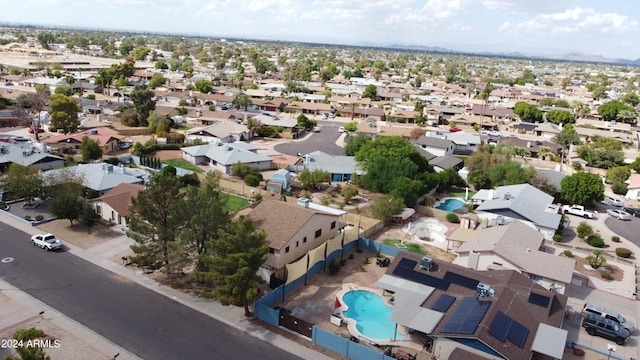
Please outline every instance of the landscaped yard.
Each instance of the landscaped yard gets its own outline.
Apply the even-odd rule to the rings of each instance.
[[[456,188],[452,188],[447,194],[451,197],[463,198],[464,200],[466,193],[466,189]],[[471,190],[469,190],[468,195],[469,199],[470,198],[477,193],[476,192]]]
[[[412,252],[417,253],[422,255],[426,255],[429,253],[419,244],[413,243],[409,243],[405,242],[404,245],[400,245],[399,247],[403,247],[402,248],[406,247],[406,250]],[[398,239],[384,239],[383,242],[385,244],[398,247],[399,246],[398,245],[402,243],[402,241]]]
[[[229,194],[228,193],[229,197],[226,204],[226,205],[229,211],[233,213],[234,212],[241,209],[245,208],[249,206],[249,201],[243,198]]]
[[[200,173],[204,171],[195,165],[185,160],[180,158],[181,159],[175,159],[163,160],[162,163],[172,166],[176,168],[180,168]]]

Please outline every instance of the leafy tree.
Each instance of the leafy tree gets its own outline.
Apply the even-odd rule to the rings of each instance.
[[[220,232],[230,220],[230,215],[226,207],[228,196],[219,189],[219,178],[213,173],[209,173],[200,187],[191,186],[186,189],[186,199],[183,207],[179,209],[180,215],[185,221],[178,235],[179,241],[184,245],[180,247],[182,253],[181,258],[185,260],[196,260],[196,271],[201,272],[210,270],[205,266],[204,255],[210,253],[210,242],[217,240]]]
[[[347,143],[344,148],[344,152],[346,156],[354,156],[363,145],[368,142],[372,140],[370,136],[366,134],[361,133],[354,136],[349,136]]]
[[[320,169],[316,169],[311,171],[305,168],[298,176],[298,180],[302,183],[303,188],[309,190],[313,189],[317,189],[320,184],[330,181],[330,174],[326,171]]]
[[[146,189],[139,192],[137,197],[131,199],[132,204],[130,208],[131,218],[127,235],[135,240],[137,244],[130,246],[135,254],[131,261],[142,266],[149,266],[153,268],[158,268],[164,264],[168,273],[171,271],[175,254],[173,250],[177,233],[184,222],[179,209],[185,208],[183,195],[180,191],[180,181],[177,176],[167,173],[161,173],[152,177]]]
[[[200,79],[195,82],[195,89],[200,92],[203,93],[210,93],[213,89],[213,85],[211,81],[209,80],[204,79]]]
[[[125,37],[122,41],[119,50],[121,54],[121,55],[126,56],[133,50],[135,46],[133,42],[130,37]]]
[[[91,228],[99,222],[100,216],[96,213],[91,205],[85,200],[82,204],[82,208],[80,212],[79,221],[80,225],[87,227],[89,233],[91,232]]]
[[[97,140],[93,140],[87,136],[83,136],[81,144],[80,149],[82,156],[83,161],[88,162],[94,160],[101,159],[103,154],[103,150]]]
[[[79,106],[74,98],[61,94],[55,94],[51,96],[49,104],[49,112],[51,119],[51,123],[56,129],[63,130],[64,134],[75,132],[80,123],[78,119],[78,113],[80,110]]]
[[[439,190],[443,191],[447,191],[455,186],[464,186],[465,182],[455,169],[451,168],[442,171],[438,174],[439,186]]]
[[[31,122],[31,127],[35,129],[40,128],[41,124],[41,113],[46,107],[49,100],[49,90],[47,87],[46,91],[36,91],[35,93],[21,94],[16,99],[16,105],[14,111],[18,117],[24,118],[26,122]],[[36,141],[39,141],[39,132],[34,132]]]
[[[488,171],[488,176],[492,186],[501,186],[528,183],[533,175],[534,169],[531,167],[523,168],[519,162],[508,160],[503,162],[492,165]]]
[[[149,88],[154,89],[163,86],[167,81],[163,74],[159,73],[153,75],[151,79],[149,81]]]
[[[629,105],[633,107],[636,107],[640,102],[640,97],[634,92],[629,92],[622,97],[622,102]]]
[[[380,220],[386,221],[390,220],[393,216],[397,215],[402,211],[404,207],[404,203],[402,199],[394,197],[390,195],[385,195],[374,201],[372,205],[372,211],[374,217]]]
[[[345,131],[354,132],[357,130],[358,123],[356,122],[358,121],[351,121],[353,122],[346,123],[344,126]]]
[[[486,170],[479,168],[468,173],[467,180],[476,190],[482,189],[491,188],[491,181],[486,171]]]
[[[587,222],[583,221],[579,223],[579,224],[576,228],[576,232],[577,236],[581,239],[585,239],[590,236],[594,233],[593,229]]]
[[[136,60],[144,60],[150,52],[150,48],[146,46],[139,46],[133,49],[133,59]]]
[[[254,172],[255,170],[249,165],[238,161],[238,162],[234,164],[231,166],[232,174],[239,177],[243,179],[248,175]]]
[[[231,222],[221,231],[216,239],[208,241],[212,252],[207,253],[202,256],[204,264],[209,270],[203,277],[214,285],[214,297],[223,305],[237,304],[243,306],[245,310],[245,316],[251,315],[248,305],[250,300],[257,295],[257,285],[263,282],[262,278],[256,273],[266,260],[268,249],[266,241],[267,234],[263,231],[257,231],[253,222],[241,215],[237,220]]]
[[[7,190],[11,192],[14,198],[26,198],[28,203],[30,204],[34,197],[40,196],[42,192],[43,181],[38,169],[30,167],[26,167],[15,163],[10,163],[6,178],[3,180]]]
[[[262,174],[256,171],[255,171],[245,176],[244,181],[248,186],[252,186],[254,187],[259,186],[260,183],[263,179]]]
[[[60,94],[68,96],[72,96],[73,94],[73,92],[70,86],[64,85],[63,86],[59,86],[54,90],[54,94]]]
[[[297,125],[302,127],[306,129],[305,130],[309,131],[313,129],[317,124],[318,123],[314,120],[307,118],[304,114],[300,114],[297,118]]]
[[[345,203],[349,204],[352,198],[358,195],[358,190],[355,186],[349,185],[342,187],[341,194],[345,199]]]
[[[622,151],[622,143],[616,139],[598,136],[594,136],[591,143],[582,146],[577,149],[577,153],[579,157],[586,161],[589,165],[600,168],[606,168],[606,169],[624,164],[624,155]]]
[[[599,106],[597,110],[599,115],[602,116],[605,121],[612,121],[618,119],[618,113],[624,110],[631,111],[635,114],[635,109],[631,106],[625,104],[617,100],[613,100]]]
[[[82,194],[75,189],[71,188],[62,188],[56,192],[49,202],[48,209],[53,215],[60,219],[66,219],[70,221],[70,226],[73,226],[73,222],[79,220],[83,211],[83,207],[86,202],[81,196]]]
[[[571,145],[577,145],[581,144],[580,136],[577,133],[573,125],[567,124],[569,125],[564,126],[561,132],[556,135],[552,140],[563,147],[563,159],[568,152]]]
[[[130,97],[135,107],[137,114],[138,126],[147,126],[147,120],[151,111],[155,109],[156,101],[152,98],[156,95],[153,91],[148,89],[146,85],[136,85],[131,93]]]
[[[376,99],[377,97],[377,89],[375,85],[371,84],[369,85],[367,85],[363,91],[363,93],[362,97],[365,98]]]
[[[171,130],[172,120],[168,118],[164,115],[159,114],[154,110],[152,110],[149,115],[148,119],[147,119],[149,131],[156,134],[165,133],[169,133]]]
[[[634,161],[630,164],[629,163],[630,168],[634,170],[636,173],[640,173],[640,157],[636,157]]]
[[[631,175],[631,168],[628,166],[620,166],[614,167],[609,169],[606,174],[606,181],[609,183],[613,183],[617,182],[624,183]]]
[[[550,110],[546,115],[546,119],[550,122],[556,124],[563,124],[561,125],[571,124],[575,123],[575,118],[571,112],[564,110]]]
[[[38,43],[42,46],[43,49],[50,49],[50,45],[55,42],[55,37],[53,33],[49,32],[39,32],[36,38],[37,38]]]
[[[620,195],[624,195],[626,194],[628,190],[628,186],[624,183],[619,181],[615,181],[612,185],[612,191],[616,194]]]
[[[561,185],[560,194],[561,198],[570,203],[575,204],[587,205],[604,200],[604,185],[599,175],[585,172],[578,172],[561,180]]]
[[[517,102],[514,107],[514,114],[518,115],[522,121],[529,122],[540,122],[542,119],[542,114],[540,110],[536,107],[525,102]]]

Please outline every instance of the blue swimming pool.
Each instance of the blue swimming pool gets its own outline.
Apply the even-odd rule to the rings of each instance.
[[[435,207],[438,209],[447,211],[451,212],[465,205],[464,204],[461,200],[453,199],[446,199],[444,202],[437,206]]]
[[[343,294],[343,302],[348,306],[348,310],[343,313],[343,316],[356,320],[356,329],[363,335],[369,338],[384,340],[393,339],[395,330],[395,323],[391,321],[391,308],[386,305],[382,297],[369,291],[363,290],[353,290]],[[404,336],[398,331],[396,335],[396,340],[403,340]]]

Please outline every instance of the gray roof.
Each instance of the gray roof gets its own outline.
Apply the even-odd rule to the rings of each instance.
[[[259,121],[261,124],[271,126],[280,126],[286,128],[294,128],[297,124],[297,118],[291,114],[281,114],[283,113],[272,115],[263,113],[254,117],[254,119]]]
[[[142,184],[147,176],[145,172],[130,168],[114,166],[106,163],[95,163],[91,164],[81,164],[77,166],[48,171],[46,174],[54,175],[58,173],[67,172],[84,178],[84,186],[91,189],[99,192],[103,192],[113,188],[123,183],[138,184]]]
[[[543,192],[528,184],[519,184],[499,187],[493,191],[493,196],[482,203],[476,210],[507,216],[518,219],[529,221],[537,225],[550,229],[556,229],[561,221],[561,215],[559,214],[547,211],[548,205],[553,203],[554,198]]]
[[[568,331],[561,328],[556,327],[543,323],[539,323],[539,325],[535,335],[531,350],[548,356],[552,358],[559,359],[563,358],[565,346],[568,335]]]
[[[421,135],[414,143],[423,146],[442,149],[446,149],[451,146],[453,142],[449,140],[436,137]]]
[[[224,139],[231,135],[241,134],[248,131],[247,126],[239,124],[233,121],[220,121],[204,128],[199,129],[189,132],[190,135],[202,135],[209,134],[220,139]]]
[[[268,161],[272,161],[271,157],[255,153],[249,149],[255,149],[255,146],[242,142],[234,142],[236,143],[224,144],[222,143],[202,145],[183,148],[184,152],[193,156],[204,156],[222,165],[232,165],[238,162],[243,163],[251,163]]]
[[[0,164],[6,164],[15,163],[24,166],[30,166],[37,163],[59,160],[64,161],[63,157],[50,154],[41,151],[30,143],[20,144],[14,144],[4,143],[0,145]]]
[[[547,180],[548,184],[553,186],[558,190],[558,192],[561,187],[561,182],[567,175],[562,173],[558,171],[547,169],[535,169],[535,172],[540,174],[544,176]]]
[[[361,173],[353,156],[342,156],[330,155],[320,151],[316,151],[306,155],[305,167],[311,171],[318,169],[326,171],[332,174],[350,174]]]
[[[456,157],[452,156],[438,156],[428,161],[430,165],[440,167],[438,168],[445,169],[454,168],[463,162],[462,160]]]

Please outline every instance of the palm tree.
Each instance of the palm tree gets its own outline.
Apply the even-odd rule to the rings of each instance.
[[[484,88],[480,91],[479,96],[479,98],[483,100],[483,103],[481,112],[481,116],[480,131],[482,128],[482,124],[484,117],[488,100],[491,94],[494,89],[491,83],[487,83]]]
[[[244,110],[247,111],[248,105],[252,104],[251,99],[248,95],[244,94],[241,94],[235,97],[231,104],[236,107],[239,110],[241,106],[244,107]]]
[[[537,154],[539,159],[545,160],[547,157],[552,156],[553,156],[553,152],[549,149],[551,148],[546,147],[542,146],[544,147],[540,147]]]
[[[356,102],[350,102],[349,105],[350,108],[351,106],[351,120],[355,119],[354,118],[355,112],[355,108],[357,107],[358,103]]]
[[[621,110],[617,115],[617,119],[625,123],[635,123],[637,118],[637,114],[633,111],[629,110]]]

